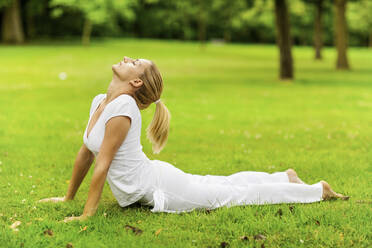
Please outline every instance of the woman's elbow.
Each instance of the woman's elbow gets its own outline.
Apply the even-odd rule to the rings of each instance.
[[[100,163],[96,163],[95,169],[94,170],[94,174],[101,177],[104,176],[106,176],[109,170],[109,166],[105,165],[101,163],[100,165]]]

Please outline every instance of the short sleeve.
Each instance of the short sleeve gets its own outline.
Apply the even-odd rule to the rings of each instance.
[[[117,101],[112,102],[112,104],[108,106],[108,110],[105,117],[105,124],[112,118],[118,116],[126,116],[130,118],[132,123],[136,115],[134,107],[133,108],[133,103],[128,98],[124,97],[118,97]]]

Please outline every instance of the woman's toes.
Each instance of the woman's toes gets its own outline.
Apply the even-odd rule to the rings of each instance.
[[[345,196],[341,194],[337,193],[334,191],[332,189],[329,184],[325,181],[322,180],[321,182],[323,185],[323,196],[322,196],[324,200],[329,200],[339,198],[343,200],[347,200],[351,197],[348,196]]]
[[[342,194],[336,193],[335,193],[337,198],[340,198],[342,200],[349,200],[350,196],[346,196]]]

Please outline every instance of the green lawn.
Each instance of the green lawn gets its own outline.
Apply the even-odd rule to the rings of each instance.
[[[95,42],[88,48],[75,44],[59,43],[8,47],[0,45],[0,247],[65,247],[69,242],[74,247],[220,247],[226,242],[229,247],[287,247],[371,247],[372,199],[371,193],[372,169],[372,49],[350,48],[349,53],[352,72],[335,71],[335,50],[329,47],[324,50],[323,62],[314,62],[312,47],[296,47],[294,51],[296,81],[283,83],[278,80],[277,48],[273,46],[253,45],[207,45],[203,52],[196,43],[120,39]],[[350,201],[336,201],[311,204],[225,207],[209,212],[200,210],[181,214],[151,213],[149,208],[135,205],[121,209],[106,184],[97,214],[85,222],[62,223],[63,217],[82,214],[92,173],[88,174],[73,202],[56,204],[37,204],[38,199],[65,194],[76,154],[83,141],[83,132],[87,123],[91,101],[96,94],[104,93],[111,79],[111,65],[121,60],[124,55],[155,60],[163,75],[165,87],[162,97],[172,114],[170,135],[167,146],[158,156],[151,153],[151,146],[145,136],[145,128],[152,119],[154,105],[142,112],[143,120],[142,145],[149,158],[166,161],[189,173],[227,175],[244,170],[275,172],[294,168],[302,179],[309,183],[315,183],[322,179],[328,181],[335,190],[351,196]],[[125,229],[125,225],[135,226],[144,231],[140,236]],[[22,222],[17,233],[8,227],[17,220]],[[265,236],[265,240],[255,240],[254,236],[260,234]],[[61,71],[67,74],[66,81],[59,78]],[[43,233],[49,229],[53,232],[52,236]],[[248,240],[242,240],[240,236],[247,236]]]

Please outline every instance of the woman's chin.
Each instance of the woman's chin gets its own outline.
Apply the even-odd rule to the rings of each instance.
[[[113,64],[112,66],[112,70],[116,70],[119,66],[118,64]]]

